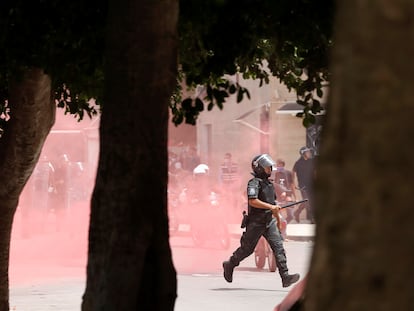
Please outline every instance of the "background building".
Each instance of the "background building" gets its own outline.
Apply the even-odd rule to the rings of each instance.
[[[196,129],[196,145],[202,162],[208,163],[213,174],[217,174],[225,153],[230,151],[234,161],[238,163],[242,179],[241,186],[245,187],[245,183],[250,177],[250,163],[252,158],[259,153],[269,153],[275,159],[281,157],[286,161],[286,168],[291,169],[299,156],[298,150],[307,143],[307,131],[302,124],[302,119],[296,117],[296,113],[302,110],[296,102],[296,95],[289,92],[285,86],[279,83],[275,78],[269,84],[259,87],[259,82],[251,80],[242,81],[239,83],[250,91],[250,99],[245,98],[241,103],[237,104],[235,97],[230,97],[221,111],[216,107],[211,111],[203,111],[198,119]]]

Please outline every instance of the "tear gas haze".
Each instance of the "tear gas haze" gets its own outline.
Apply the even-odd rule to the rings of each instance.
[[[24,282],[40,282],[52,278],[65,278],[70,277],[85,278],[90,204],[97,164],[99,145],[98,134],[99,118],[79,122],[58,110],[56,123],[46,142],[37,165],[21,196],[15,216],[12,235],[10,265],[10,282],[12,286]],[[230,255],[229,250],[238,243],[241,231],[240,226],[243,211],[247,209],[246,185],[251,176],[250,162],[253,157],[260,153],[258,144],[251,144],[240,150],[238,141],[228,141],[217,147],[218,153],[202,154],[196,142],[196,127],[184,126],[178,129],[172,126],[169,135],[169,161],[168,204],[170,239],[174,263],[178,273],[222,273],[222,261]],[[239,131],[240,140],[250,135]]]

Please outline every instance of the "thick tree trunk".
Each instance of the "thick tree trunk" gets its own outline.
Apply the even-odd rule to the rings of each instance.
[[[11,111],[11,118],[8,122],[4,135],[0,140],[0,176],[1,180],[0,195],[0,247],[0,311],[9,311],[9,280],[8,276],[10,241],[13,218],[18,204],[18,198],[24,186],[31,174],[39,157],[44,142],[55,120],[55,111],[56,107],[52,99],[50,78],[42,70],[36,69],[28,70],[23,79],[11,87],[9,103]]]
[[[173,310],[176,296],[176,274],[172,261],[169,239],[166,203],[167,181],[167,138],[168,104],[175,82],[176,70],[176,27],[178,12],[178,0],[143,1],[129,0],[114,0],[110,2],[109,32],[107,49],[106,94],[101,118],[100,139],[101,147],[96,185],[93,193],[90,225],[86,291],[83,298],[82,311],[101,310],[129,311],[134,310]]]
[[[412,221],[414,217],[413,175],[414,169],[413,119],[414,111],[413,93],[414,77],[414,62],[410,59],[414,53],[414,2],[401,0],[391,1],[366,1],[351,0],[339,2],[336,39],[332,67],[334,76],[330,96],[327,123],[324,128],[323,140],[318,168],[317,203],[317,232],[309,280],[307,284],[305,310],[348,310],[414,310],[414,300],[412,296],[414,285],[413,253],[414,234]]]

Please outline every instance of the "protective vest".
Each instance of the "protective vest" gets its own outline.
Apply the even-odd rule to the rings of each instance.
[[[262,179],[255,177],[248,182],[247,193],[248,199],[255,198],[260,200],[271,204],[275,204],[276,196],[273,183],[268,179]],[[261,209],[248,205],[248,211],[249,215],[258,214],[268,213],[272,214],[270,210]]]

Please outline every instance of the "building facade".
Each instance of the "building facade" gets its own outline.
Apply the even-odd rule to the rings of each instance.
[[[274,78],[269,84],[259,87],[259,81],[248,80],[242,81],[240,84],[248,89],[250,94],[250,99],[246,98],[238,105],[235,97],[230,97],[221,111],[216,107],[211,111],[203,111],[198,119],[196,128],[197,132],[196,145],[201,161],[209,165],[213,174],[217,172],[225,154],[231,152],[233,160],[238,163],[242,176],[241,186],[250,178],[250,167],[251,159],[256,155],[262,153],[269,153],[274,159],[283,158],[286,163],[286,168],[291,169],[299,156],[298,150],[307,143],[307,132],[302,123],[302,119],[295,116],[300,110],[300,106],[295,103],[296,95],[288,91],[288,89]]]

